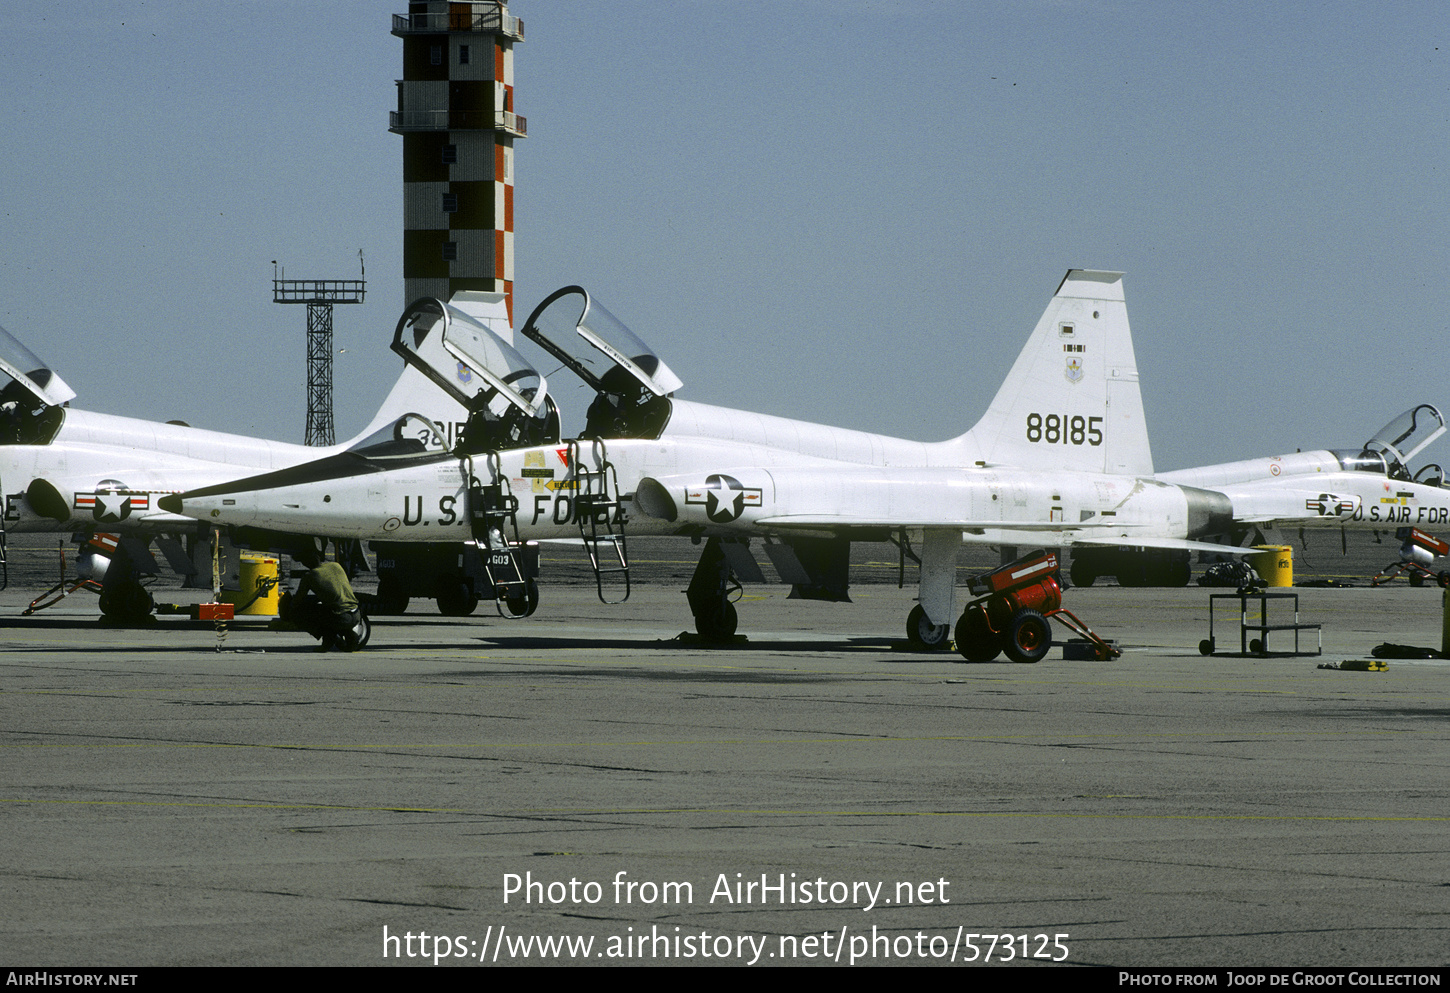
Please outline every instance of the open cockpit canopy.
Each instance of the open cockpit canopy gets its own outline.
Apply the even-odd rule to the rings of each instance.
[[[579,286],[567,286],[553,293],[535,308],[522,329],[522,333],[545,349],[599,393],[617,394],[641,387],[662,398],[684,385],[653,350]]]
[[[1446,432],[1445,418],[1437,408],[1428,404],[1421,404],[1400,415],[1373,435],[1364,447],[1365,452],[1383,456],[1388,474],[1395,478],[1410,479],[1409,464],[1413,457]]]
[[[0,387],[0,445],[45,445],[52,441],[66,418],[61,406],[77,396],[65,381],[16,338],[0,327],[0,371],[6,381]]]
[[[486,407],[494,417],[503,417],[512,409],[539,420],[547,416],[547,385],[544,378],[521,353],[467,309],[425,297],[408,306],[398,323],[392,348],[408,362],[473,411]]]
[[[22,397],[26,392],[39,404],[58,406],[74,398],[76,394],[62,379],[28,348],[2,328],[0,328],[0,369],[12,380],[0,392],[0,402],[23,402]]]

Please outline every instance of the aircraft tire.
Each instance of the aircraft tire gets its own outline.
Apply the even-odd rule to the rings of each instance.
[[[951,624],[933,625],[920,603],[911,610],[907,620],[907,638],[912,644],[932,649],[945,647],[951,636]]]
[[[727,600],[722,599],[695,618],[698,633],[703,640],[714,643],[728,642],[735,634],[738,624],[738,615],[734,604]]]
[[[1044,657],[1052,646],[1050,623],[1041,613],[1030,608],[1025,608],[1016,612],[1008,626],[1005,647],[1006,655],[1015,663],[1035,663]]]
[[[460,583],[454,585],[439,593],[436,599],[439,612],[444,616],[455,617],[462,617],[471,615],[478,604],[478,597],[466,586]]]
[[[109,589],[104,590],[100,597],[100,612],[114,622],[126,624],[139,623],[149,616],[154,608],[154,601],[145,588],[134,581],[120,583]]]
[[[974,609],[969,607],[961,616],[956,626],[955,641],[958,652],[969,662],[987,662],[995,659],[1002,649],[1002,638],[990,629],[985,611],[979,607]]]

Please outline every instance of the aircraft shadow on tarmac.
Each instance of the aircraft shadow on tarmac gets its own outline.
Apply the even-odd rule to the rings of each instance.
[[[486,635],[478,637],[479,642],[517,650],[577,650],[598,649],[677,652],[684,651],[722,652],[760,652],[814,654],[822,652],[841,653],[890,652],[903,658],[954,655],[940,651],[892,651],[899,642],[890,638],[870,637],[847,638],[828,642],[804,640],[761,640],[742,638],[723,644],[706,643],[686,632],[676,638],[648,640],[630,639],[546,637],[526,635],[517,637]]]
[[[460,637],[390,643],[387,632],[396,622],[374,620],[373,641],[357,654],[394,651],[445,652],[479,646],[525,652],[602,650],[606,651],[733,653],[884,655],[892,662],[964,661],[954,651],[918,649],[901,640],[884,637],[849,637],[824,641],[813,640],[757,639],[742,636],[726,643],[706,643],[688,631],[669,639],[642,639],[626,637],[552,637],[524,634],[469,633]],[[210,634],[215,626],[209,622],[152,619],[148,624],[123,626],[103,623],[91,618],[61,617],[0,617],[0,629],[37,629],[66,630],[102,637],[115,634]],[[271,654],[314,654],[316,643],[302,638],[300,632],[266,632],[255,622],[230,623],[226,637],[248,636],[246,642],[224,643],[221,652],[263,652]],[[193,638],[184,643],[127,643],[114,640],[95,646],[109,653],[188,653],[212,651],[212,647]],[[6,651],[46,653],[75,651],[75,645],[10,645]],[[266,633],[270,636],[262,643],[249,636]],[[337,657],[348,653],[332,652],[328,656]]]

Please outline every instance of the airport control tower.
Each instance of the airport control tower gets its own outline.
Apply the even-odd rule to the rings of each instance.
[[[398,81],[398,108],[390,114],[390,130],[403,136],[404,222],[403,259],[406,301],[428,296],[446,300],[459,289],[504,292],[513,311],[513,140],[526,136],[526,119],[514,113],[513,46],[524,39],[524,25],[501,0],[420,0],[408,3],[409,13],[392,17],[392,33],[403,39],[403,78]]]

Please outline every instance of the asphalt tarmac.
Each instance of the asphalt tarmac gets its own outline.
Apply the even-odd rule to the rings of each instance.
[[[1382,672],[1323,670],[1319,664],[1364,658],[1380,642],[1440,647],[1441,590],[1409,587],[1300,590],[1302,621],[1323,624],[1323,657],[1202,658],[1210,591],[1095,588],[1069,591],[1067,606],[1125,650],[1121,660],[964,664],[957,655],[900,650],[912,590],[861,584],[851,605],[789,601],[780,587],[749,588],[739,606],[744,643],[712,649],[679,637],[689,619],[671,566],[620,606],[602,606],[584,583],[548,583],[536,617],[505,622],[486,605],[461,621],[425,611],[376,620],[371,646],[357,654],[316,654],[308,637],[238,620],[224,632],[170,617],[138,631],[103,628],[80,596],[32,619],[16,617],[37,588],[0,592],[0,804],[5,958],[14,965],[125,965],[641,964],[937,964],[975,960],[1102,965],[1443,966],[1450,929],[1450,662],[1392,660]],[[1220,649],[1237,638],[1235,610],[1214,612]]]

